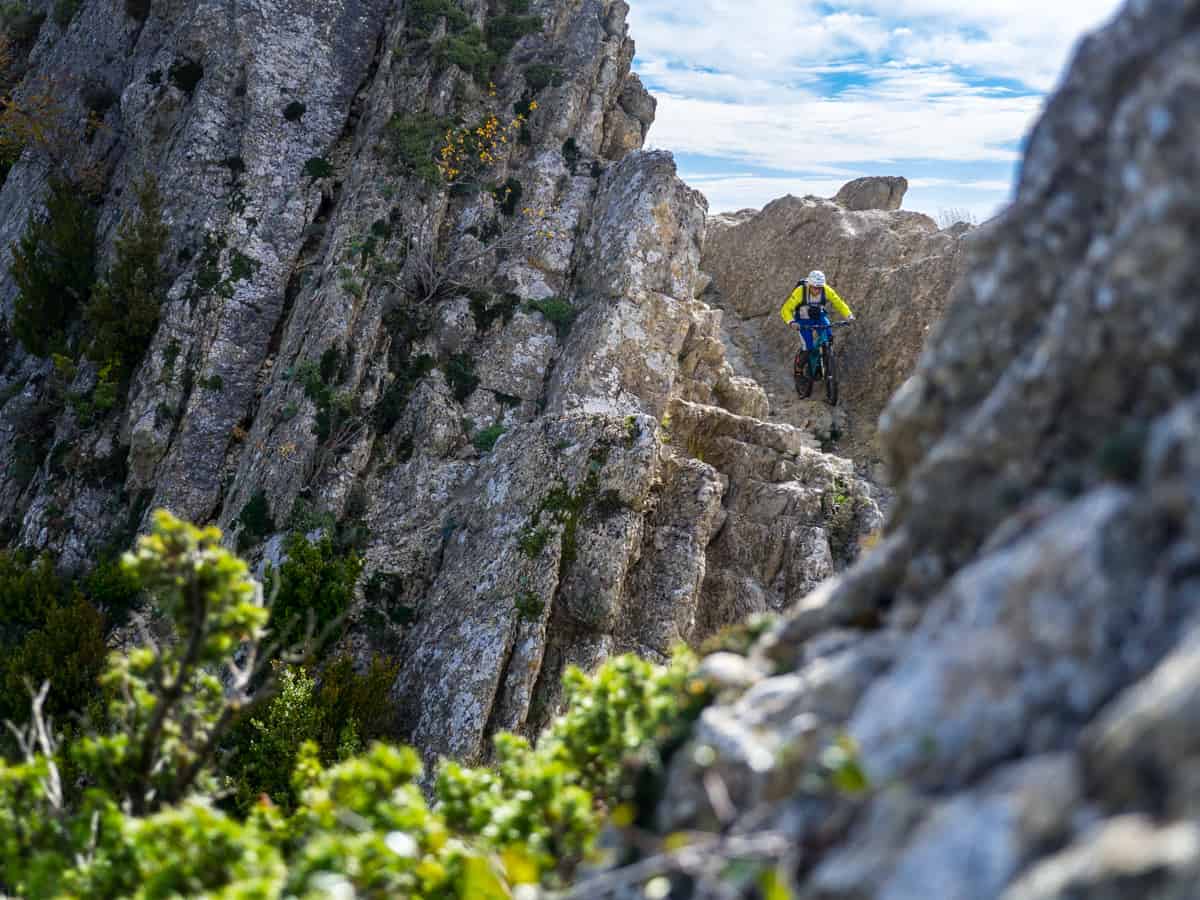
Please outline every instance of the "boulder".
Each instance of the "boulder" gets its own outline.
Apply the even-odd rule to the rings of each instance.
[[[881,210],[893,211],[900,209],[908,187],[907,179],[900,177],[886,177],[872,176],[854,180],[843,186],[834,198],[835,203],[850,211]]]

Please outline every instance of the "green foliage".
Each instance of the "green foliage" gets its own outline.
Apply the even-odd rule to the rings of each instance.
[[[487,42],[500,59],[506,58],[518,41],[524,37],[538,32],[542,29],[543,21],[540,16],[517,15],[509,13],[488,19],[486,31]]]
[[[407,25],[409,36],[417,38],[426,38],[433,32],[442,18],[446,19],[448,32],[460,31],[470,26],[470,18],[451,0],[412,0],[408,7],[408,21]]]
[[[170,67],[168,71],[168,79],[179,89],[190,95],[203,77],[204,73],[203,65],[199,62],[185,57],[180,57]]]
[[[51,687],[45,711],[57,721],[65,721],[73,714],[81,712],[96,693],[96,681],[104,666],[108,653],[104,638],[105,627],[103,616],[82,594],[67,588],[44,609],[42,626],[28,632],[20,643],[7,652],[0,666],[0,720],[23,721],[29,712],[29,687],[37,688],[49,680]]]
[[[576,311],[568,300],[556,297],[552,297],[539,300],[531,301],[526,305],[528,309],[538,312],[551,323],[555,326],[560,338],[565,337],[569,332],[577,315]]]
[[[499,439],[505,432],[504,426],[500,424],[495,424],[479,431],[473,436],[472,441],[476,449],[483,453],[490,453],[494,448]]]
[[[243,526],[238,538],[239,551],[243,551],[277,530],[276,525],[271,515],[269,504],[264,491],[258,490],[244,506],[236,521]]]
[[[389,432],[399,420],[407,404],[408,399],[416,385],[436,367],[436,362],[432,356],[424,354],[409,360],[397,373],[378,403],[374,415],[377,430],[383,433]]]
[[[514,602],[514,608],[520,617],[527,621],[539,621],[545,610],[545,601],[538,595],[531,591],[525,591],[518,595]]]
[[[477,81],[483,82],[499,61],[495,52],[488,46],[483,32],[477,27],[473,25],[458,34],[449,34],[434,46],[434,59],[441,68],[451,64],[470,74]]]
[[[297,122],[301,120],[306,111],[306,104],[300,101],[292,101],[284,108],[283,115],[286,121],[291,122]]]
[[[353,597],[354,587],[362,568],[362,562],[355,553],[339,554],[331,537],[325,536],[313,544],[300,534],[293,534],[284,546],[287,558],[277,571],[269,569],[265,585],[268,596],[272,597],[270,626],[272,633],[278,636],[301,633],[310,627],[314,634],[321,634],[345,613]]]
[[[655,781],[712,694],[694,674],[696,659],[685,653],[663,668],[629,656],[611,660],[590,677],[573,668],[564,679],[567,709],[536,744],[509,734],[496,736],[493,766],[473,769],[446,761],[433,779],[437,806],[430,809],[422,790],[422,769],[415,751],[378,744],[359,749],[387,717],[396,664],[377,660],[365,675],[356,675],[348,658],[334,662],[318,678],[297,665],[269,669],[270,694],[252,689],[254,675],[233,665],[235,655],[254,657],[266,634],[267,614],[244,565],[221,548],[217,530],[198,531],[159,512],[154,531],[125,562],[175,628],[176,640],[111,656],[103,680],[107,705],[104,730],[77,736],[61,749],[27,731],[23,762],[0,765],[0,890],[19,896],[155,897],[392,896],[431,900],[505,898],[522,882],[562,887],[588,855],[609,811],[633,822],[649,781]],[[236,786],[245,813],[223,813],[212,801],[223,784]],[[847,790],[855,785],[845,755],[827,760],[829,772],[842,772]],[[229,746],[230,729],[243,709],[251,716]],[[68,786],[85,785],[83,792],[64,791],[63,766],[70,762]],[[217,746],[233,750],[223,774]]]
[[[552,536],[551,530],[545,526],[536,528],[528,527],[523,530],[518,540],[518,548],[526,556],[532,559],[540,557]]]
[[[729,652],[746,656],[757,640],[769,631],[778,620],[775,614],[756,614],[743,622],[725,627],[704,641],[698,651],[702,657],[719,652]]]
[[[479,386],[480,381],[475,372],[474,362],[468,353],[460,353],[450,358],[442,368],[456,400],[462,404]]]
[[[571,174],[576,175],[577,167],[581,154],[575,138],[571,137],[564,141],[561,150],[565,162]]]
[[[1144,425],[1136,424],[1127,424],[1104,441],[1097,454],[1097,464],[1105,477],[1119,482],[1136,483],[1141,475],[1147,439],[1147,431]]]
[[[314,181],[320,179],[331,177],[334,173],[334,169],[331,163],[326,159],[322,157],[311,157],[305,161],[303,169],[303,175]]]
[[[12,328],[15,335],[30,353],[43,357],[66,346],[66,329],[77,308],[88,301],[94,284],[96,212],[82,199],[81,192],[69,182],[56,178],[51,180],[44,217],[31,214],[25,234],[13,246],[12,275],[19,292],[15,300]]]
[[[19,48],[26,48],[34,42],[46,17],[44,12],[32,8],[26,0],[13,0],[0,7],[0,30]]]
[[[385,132],[384,145],[385,151],[402,173],[414,176],[432,185],[441,184],[442,174],[434,159],[437,144],[450,126],[447,121],[428,112],[416,113],[397,113],[389,121]]]
[[[542,874],[553,873],[565,882],[585,857],[603,821],[595,810],[637,805],[638,781],[651,771],[661,774],[666,759],[711,697],[706,685],[692,676],[696,659],[683,652],[667,667],[659,667],[630,655],[609,660],[591,677],[572,667],[564,677],[567,712],[543,733],[535,749],[523,738],[505,734],[496,737],[494,765],[486,769],[467,769],[453,762],[444,763],[437,778],[438,809],[452,829],[478,835],[485,846],[513,854]]]
[[[115,244],[115,260],[105,279],[96,288],[83,313],[90,336],[88,355],[101,363],[113,363],[115,380],[120,381],[127,379],[144,355],[157,329],[161,301],[166,289],[166,280],[160,264],[169,233],[162,219],[161,200],[156,180],[148,177],[137,187],[138,215],[122,223]]]
[[[59,27],[65,29],[71,22],[81,6],[82,0],[55,0],[53,11],[53,19]]]
[[[536,92],[552,86],[556,87],[564,84],[564,75],[563,70],[553,65],[538,63],[527,67],[524,71],[525,80],[530,89]]]
[[[468,292],[472,314],[477,328],[482,332],[486,332],[494,322],[501,320],[506,323],[510,321],[516,309],[520,302],[520,298],[515,294],[507,293],[497,298],[485,291],[474,289]]]

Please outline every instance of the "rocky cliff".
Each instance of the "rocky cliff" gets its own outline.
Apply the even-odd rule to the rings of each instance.
[[[479,757],[491,731],[541,725],[555,706],[561,669],[626,649],[661,658],[679,640],[695,642],[754,611],[782,610],[857,555],[859,538],[880,526],[878,508],[848,462],[822,454],[804,431],[765,421],[766,394],[726,361],[719,313],[696,298],[707,208],[677,177],[670,155],[639,151],[655,106],[629,68],[633,52],[621,0],[515,0],[499,5],[441,0],[350,0],[346,3],[86,0],[73,4],[29,4],[4,20],[12,35],[15,109],[42,114],[65,139],[10,128],[13,163],[0,193],[0,248],[34,230],[29,216],[56,223],[42,202],[95,218],[100,288],[80,287],[132,316],[134,295],[152,297],[157,318],[142,348],[120,347],[119,365],[103,356],[83,297],[56,322],[33,312],[11,266],[0,275],[4,357],[0,368],[0,515],[7,544],[53,555],[64,569],[85,567],[128,541],[155,506],[199,522],[216,522],[258,566],[281,561],[287,534],[327,535],[365,561],[343,648],[399,659],[397,735],[432,753]],[[124,227],[153,214],[149,184],[157,185],[165,244],[119,294]],[[45,347],[28,347],[13,336],[36,325]]]
[[[1200,862],[1196,783],[1197,640],[1200,635],[1200,258],[1197,254],[1200,120],[1200,3],[1189,0],[1130,3],[1110,26],[1086,39],[1029,141],[1015,204],[970,248],[967,269],[913,378],[885,410],[880,440],[900,486],[897,505],[883,544],[848,572],[810,596],[743,661],[718,657],[705,665],[730,685],[731,699],[706,711],[689,747],[677,756],[659,823],[666,832],[694,826],[728,835],[714,847],[768,847],[774,838],[798,898],[1103,898],[1195,896]],[[711,850],[688,865],[678,896],[715,896],[722,855]]]
[[[971,229],[963,224],[942,230],[927,215],[899,210],[908,184],[903,178],[864,178],[847,184],[834,199],[784,197],[763,208],[711,218],[701,266],[712,279],[704,299],[729,313],[727,325],[733,360],[742,371],[760,381],[769,390],[772,415],[810,429],[843,454],[852,457],[879,481],[887,480],[875,431],[878,417],[893,394],[912,373],[925,342],[942,317],[951,291],[964,269]],[[799,280],[814,268],[822,270],[857,315],[855,327],[835,334],[842,368],[840,409],[829,411],[818,388],[811,400],[799,401],[792,386],[791,361],[798,340],[776,314]]]

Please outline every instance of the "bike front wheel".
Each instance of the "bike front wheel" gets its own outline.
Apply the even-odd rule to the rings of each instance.
[[[822,350],[822,357],[826,395],[826,402],[831,406],[837,406],[839,397],[839,389],[835,357],[832,346],[826,345]]]

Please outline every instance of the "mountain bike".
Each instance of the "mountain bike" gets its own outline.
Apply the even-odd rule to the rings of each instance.
[[[825,385],[826,401],[830,406],[837,406],[839,394],[836,357],[833,345],[833,329],[851,325],[849,321],[833,323],[823,318],[811,324],[800,323],[796,325],[797,329],[806,328],[817,332],[813,348],[807,350],[802,346],[794,359],[794,380],[797,393],[801,399],[810,399],[815,381],[823,380]]]

